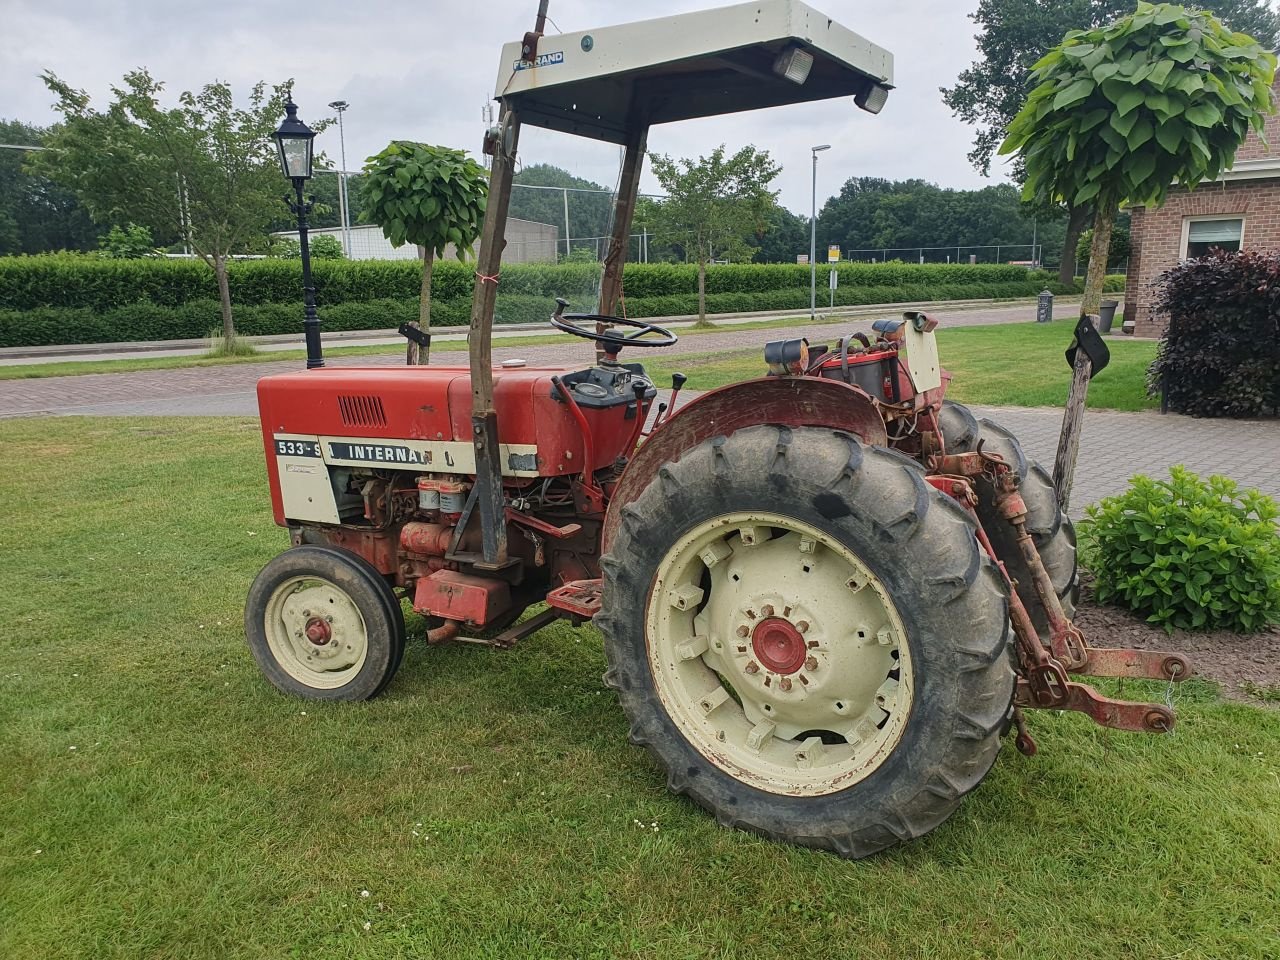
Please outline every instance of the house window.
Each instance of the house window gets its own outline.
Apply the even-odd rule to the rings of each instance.
[[[1226,251],[1237,251],[1241,249],[1243,218],[1231,218],[1197,219],[1185,221],[1184,232],[1184,257],[1195,258],[1207,255],[1211,249],[1216,248]]]

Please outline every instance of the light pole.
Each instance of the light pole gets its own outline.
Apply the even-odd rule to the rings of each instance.
[[[349,104],[341,99],[330,103],[329,107],[337,112],[338,118],[340,141],[339,200],[344,252],[345,256],[350,259],[352,255],[349,227],[349,207],[346,180],[345,144],[343,121],[343,115]]]
[[[282,171],[292,182],[296,196],[284,198],[297,217],[303,277],[304,309],[304,330],[307,353],[307,369],[313,369],[324,365],[310,266],[307,214],[313,204],[303,196],[304,183],[312,177],[314,132],[297,118],[297,107],[290,98],[285,107],[287,116],[273,136],[277,145]]]
[[[818,160],[817,153],[830,149],[830,144],[811,146],[812,160],[812,196],[810,253],[809,257],[811,272],[811,321],[816,320],[816,177]]]

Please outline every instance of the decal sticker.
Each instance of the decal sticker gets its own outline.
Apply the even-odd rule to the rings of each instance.
[[[431,451],[423,451],[400,445],[372,443],[354,443],[329,441],[329,457],[338,460],[374,463],[409,464],[430,464],[432,460]]]
[[[319,442],[312,440],[278,439],[274,440],[276,455],[281,456],[312,457],[319,459],[322,455]]]
[[[542,54],[538,55],[534,61],[520,60],[515,62],[513,66],[513,70],[518,71],[539,67],[562,64],[564,61],[564,54],[562,50],[550,53]]]

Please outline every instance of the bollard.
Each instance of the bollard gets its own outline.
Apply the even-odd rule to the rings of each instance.
[[[1039,294],[1038,298],[1036,318],[1036,323],[1047,323],[1053,321],[1053,304],[1054,296],[1050,290],[1046,289]]]

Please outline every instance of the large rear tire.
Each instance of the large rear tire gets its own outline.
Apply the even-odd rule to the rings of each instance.
[[[1000,455],[1019,477],[1021,493],[1027,508],[1027,526],[1068,618],[1074,616],[1079,587],[1076,552],[1076,536],[1072,522],[1060,508],[1050,475],[1041,465],[1026,456],[1019,442],[1011,432],[988,418],[977,419],[966,406],[952,401],[944,401],[940,417],[947,453],[970,452],[981,442],[985,451]],[[1047,635],[1048,622],[1010,524],[1001,517],[995,503],[995,491],[990,483],[980,479],[976,485],[979,501],[977,512],[994,549],[1018,585],[1018,593],[1040,634]]]
[[[826,430],[757,426],[706,441],[665,465],[637,500],[623,508],[619,530],[604,559],[603,612],[595,619],[605,636],[606,682],[618,691],[633,742],[646,746],[667,773],[669,787],[713,812],[721,824],[856,858],[929,832],[946,819],[988,772],[998,751],[1013,691],[1006,592],[994,567],[978,550],[972,522],[956,504],[926,484],[919,466],[896,454]]]
[[[245,608],[245,631],[251,652],[267,679],[281,691],[312,700],[359,701],[375,698],[387,685],[400,665],[406,641],[402,607],[384,578],[364,558],[331,546],[305,545],[278,554],[262,569],[250,588]]]

